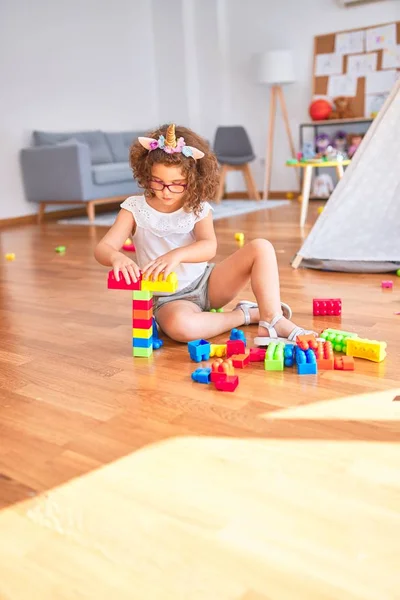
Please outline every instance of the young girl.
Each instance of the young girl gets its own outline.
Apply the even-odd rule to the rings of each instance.
[[[207,263],[216,255],[217,244],[210,206],[206,200],[214,197],[219,184],[219,174],[217,160],[205,141],[190,129],[165,125],[153,132],[149,138],[139,138],[130,149],[130,163],[135,177],[144,191],[144,195],[130,197],[123,202],[115,223],[96,247],[95,256],[100,264],[112,267],[118,281],[120,271],[128,284],[140,277],[140,272],[154,279],[162,272],[165,279],[173,270],[178,275],[179,290],[170,296],[154,295],[154,315],[163,331],[174,340],[185,342],[200,338],[210,338],[234,328],[258,322],[258,337],[254,340],[257,345],[266,345],[272,339],[282,338],[292,340],[305,331],[290,321],[291,311],[287,305],[281,304],[277,263],[273,246],[266,239],[255,239],[218,264]],[[258,303],[242,301],[231,311],[211,314],[208,309],[221,307],[233,300],[249,280]],[[136,249],[136,263],[120,251],[123,242],[132,235]]]

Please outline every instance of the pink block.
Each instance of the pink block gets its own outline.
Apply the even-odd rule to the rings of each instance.
[[[381,287],[383,288],[392,289],[393,287],[393,281],[389,280],[383,280],[381,283]]]
[[[128,290],[133,291],[141,291],[141,278],[135,283],[131,281],[131,283],[127,284],[121,272],[119,274],[120,280],[118,281],[115,279],[114,272],[110,271],[108,275],[108,280],[107,285],[108,289]]]
[[[250,362],[262,362],[265,360],[266,350],[267,349],[257,348],[250,348],[250,353],[249,358]]]
[[[151,318],[147,320],[143,319],[135,319],[134,317],[133,322],[133,328],[136,329],[143,329],[148,330],[146,329],[152,328],[152,318]]]
[[[342,303],[341,299],[313,299],[313,316],[340,316],[342,312]]]
[[[245,345],[243,341],[241,340],[228,340],[227,343],[227,357],[229,357],[235,354],[244,354],[245,352]]]

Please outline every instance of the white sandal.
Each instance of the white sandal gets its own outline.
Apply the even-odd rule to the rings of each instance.
[[[240,301],[236,306],[234,310],[240,308],[244,314],[245,320],[244,326],[251,325],[251,319],[249,309],[254,308],[258,308],[258,304],[254,302],[248,301]],[[292,310],[288,304],[282,302],[281,305],[284,318],[290,319],[292,315]]]
[[[296,339],[298,335],[313,334],[317,335],[316,333],[310,330],[306,330],[296,325],[287,338],[283,338],[279,337],[276,331],[275,326],[284,316],[281,314],[275,316],[270,323],[265,321],[260,321],[259,325],[265,328],[269,331],[269,336],[262,337],[258,337],[254,338],[254,344],[257,346],[266,346],[272,342],[283,342],[287,344],[296,344]]]

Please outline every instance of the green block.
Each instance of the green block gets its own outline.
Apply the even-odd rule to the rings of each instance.
[[[353,338],[357,338],[358,334],[350,332],[328,328],[321,333],[320,337],[326,340],[331,342],[333,347],[334,351],[339,352],[346,352],[347,344],[347,339]]]
[[[152,347],[148,348],[137,347],[133,347],[133,357],[150,357],[153,353],[153,349]]]
[[[153,295],[153,293],[149,291],[133,291],[133,297],[132,295],[133,300],[148,300],[152,299]]]
[[[264,365],[265,370],[270,371],[284,371],[284,352],[285,344],[282,342],[271,342],[268,347],[265,358]]]

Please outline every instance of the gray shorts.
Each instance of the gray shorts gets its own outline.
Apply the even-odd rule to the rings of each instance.
[[[153,314],[156,318],[159,309],[166,304],[178,300],[184,300],[192,302],[200,307],[202,311],[206,311],[210,309],[210,305],[208,297],[208,285],[210,276],[215,264],[209,263],[202,275],[186,287],[173,294],[166,296],[153,297]]]

